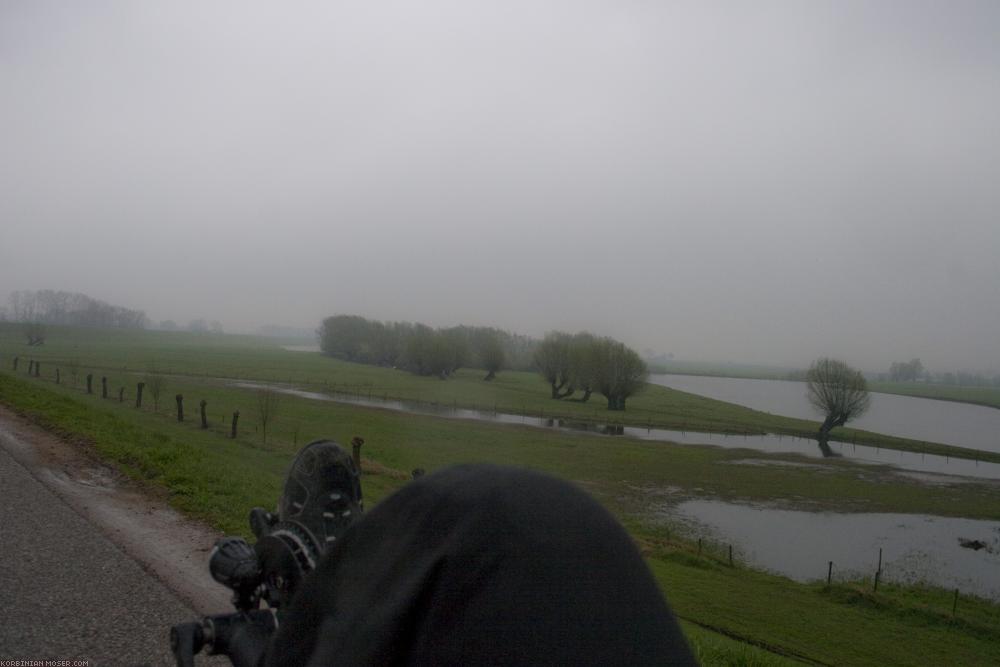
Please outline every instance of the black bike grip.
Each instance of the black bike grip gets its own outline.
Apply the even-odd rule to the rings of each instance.
[[[177,667],[194,667],[194,655],[201,651],[204,644],[204,636],[202,624],[198,623],[177,624],[171,628],[170,635],[171,648],[176,661]]]

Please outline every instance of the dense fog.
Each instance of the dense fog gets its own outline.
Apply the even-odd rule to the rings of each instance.
[[[826,354],[872,370],[919,357],[928,368],[1000,372],[1000,186],[1000,5],[994,2],[655,2],[635,1],[299,3],[213,2],[62,2],[6,0],[0,8],[0,306],[17,290],[68,290],[147,315],[152,322],[201,320],[231,332],[272,324],[312,330],[329,314],[349,313],[380,320],[495,327],[537,337],[550,329],[587,330],[680,359],[801,365]]]

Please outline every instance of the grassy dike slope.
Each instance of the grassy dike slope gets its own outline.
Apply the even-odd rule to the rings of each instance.
[[[107,374],[113,393],[122,385],[127,387],[126,395],[132,397],[138,376],[152,368],[163,373],[198,378],[221,378],[288,383],[299,386],[415,401],[470,407],[519,414],[555,416],[601,423],[611,420],[627,424],[679,430],[747,434],[774,433],[812,437],[818,430],[818,422],[783,417],[651,384],[627,402],[627,412],[608,412],[601,396],[595,394],[587,404],[550,400],[548,385],[535,373],[504,371],[491,383],[482,382],[483,371],[464,369],[447,381],[416,376],[403,371],[343,362],[319,354],[286,351],[272,341],[248,336],[87,329],[51,327],[44,347],[26,348],[19,325],[0,324],[0,368],[11,370],[13,357],[19,356],[23,373],[30,358],[41,361],[43,377],[53,378],[58,366],[67,384],[73,381],[68,375],[69,363],[76,360],[79,369],[76,381],[79,387],[88,371],[94,373],[96,380]],[[1000,462],[1000,454],[898,438],[854,429],[837,428],[832,439],[889,448],[989,461]]]
[[[365,496],[372,503],[406,482],[404,471],[418,466],[430,469],[458,461],[492,461],[529,466],[571,479],[588,489],[618,515],[633,534],[706,664],[779,664],[776,653],[825,664],[994,664],[1000,659],[1000,612],[995,605],[963,598],[958,619],[950,619],[950,598],[946,592],[885,587],[875,596],[858,586],[803,585],[694,554],[688,543],[672,538],[654,512],[657,496],[648,491],[677,485],[682,496],[705,494],[740,499],[775,499],[791,505],[926,512],[988,518],[1000,518],[1000,497],[995,486],[963,485],[933,490],[880,469],[825,462],[821,473],[813,469],[729,465],[737,458],[790,459],[737,450],[681,446],[413,416],[289,398],[266,446],[246,423],[243,437],[229,441],[217,419],[206,432],[190,421],[179,425],[164,409],[157,413],[82,394],[81,390],[0,372],[0,400],[50,429],[71,437],[155,490],[167,494],[174,505],[229,532],[246,533],[245,512],[253,505],[274,506],[284,471],[297,448],[287,436],[298,432],[299,443],[323,435],[345,440],[356,433],[366,437],[365,454],[370,459],[364,479]],[[226,410],[252,402],[252,393],[189,379],[168,386],[167,394],[184,393],[191,406],[202,398]]]
[[[995,408],[1000,408],[1000,388],[990,387],[975,387],[907,382],[874,382],[869,384],[873,391],[884,393],[965,403]]]

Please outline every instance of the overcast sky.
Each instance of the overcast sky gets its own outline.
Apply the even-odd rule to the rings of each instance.
[[[708,2],[610,1],[232,2],[62,2],[2,0],[0,4],[0,299],[15,289],[65,289],[146,311],[153,320],[218,319],[231,331],[272,323],[314,327],[325,314],[354,313],[380,319],[492,325],[534,335],[553,329],[588,329],[681,358],[803,365],[818,355],[835,355],[874,371],[916,355],[932,370],[1000,368],[1000,13],[999,2]]]

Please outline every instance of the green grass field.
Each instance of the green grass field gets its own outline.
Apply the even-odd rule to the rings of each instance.
[[[788,367],[751,364],[671,360],[650,364],[650,373],[659,373],[717,377],[757,379],[786,380],[792,375],[801,371]]]
[[[893,383],[889,382],[876,382],[870,384],[872,391],[894,394],[973,404],[996,408],[1000,408],[1000,389],[989,387],[969,387],[952,385],[902,382]]]
[[[52,379],[57,367],[70,385],[74,379],[67,376],[74,363],[78,366],[76,384],[81,385],[87,372],[98,378],[107,375],[115,392],[123,384],[133,396],[136,381],[149,369],[172,376],[277,382],[310,388],[512,413],[558,417],[601,423],[612,421],[631,425],[678,430],[749,434],[772,433],[811,437],[818,431],[819,422],[783,417],[655,385],[648,385],[641,393],[629,399],[626,412],[609,412],[599,394],[586,403],[550,400],[546,382],[535,373],[503,371],[494,382],[482,382],[483,372],[465,368],[447,381],[413,375],[404,371],[343,362],[320,354],[287,351],[272,340],[244,336],[157,332],[114,331],[52,327],[44,347],[30,348],[25,345],[20,326],[0,323],[0,368],[11,369],[13,357],[19,356],[24,371],[30,358],[41,362],[43,375]],[[988,461],[1000,462],[1000,454],[911,440],[847,428],[837,428],[831,439],[882,447]]]
[[[425,391],[457,392],[454,401],[481,385],[504,396],[524,394],[527,411],[530,388],[545,390],[543,382],[512,374],[508,386],[483,383],[473,371],[447,382],[336,362],[317,355],[289,352],[252,338],[104,332],[66,332],[65,340],[53,335],[43,350],[27,348],[12,335],[0,339],[0,401],[57,433],[63,433],[170,500],[173,505],[228,532],[247,534],[246,511],[250,506],[274,506],[285,470],[301,444],[323,436],[346,442],[355,434],[366,438],[364,488],[369,505],[406,483],[412,468],[435,469],[455,462],[480,461],[528,466],[575,481],[615,512],[634,536],[678,615],[700,659],[709,665],[850,664],[994,664],[1000,660],[1000,607],[985,601],[962,597],[957,618],[951,618],[951,592],[884,585],[875,595],[864,582],[834,585],[804,584],[729,564],[709,551],[699,557],[690,541],[662,519],[663,489],[671,489],[670,501],[699,497],[775,503],[785,507],[926,513],[1000,520],[1000,488],[990,483],[929,487],[884,468],[853,465],[846,461],[809,460],[821,468],[733,465],[741,459],[801,462],[803,457],[606,437],[438,418],[287,397],[265,443],[253,412],[254,393],[213,379],[222,376],[315,383],[371,379],[387,389],[401,385]],[[740,425],[739,415],[759,414],[667,390],[644,397],[651,415],[682,408],[687,418]],[[116,400],[118,386],[129,384],[151,363],[177,374],[168,378],[158,413],[148,398],[143,410],[134,409],[131,389],[124,404]],[[80,358],[81,375],[55,386],[51,366],[71,357]],[[84,394],[82,377],[87,371],[108,375],[113,398],[101,399],[99,377],[94,395]],[[235,441],[226,437],[229,414],[239,408],[241,433]],[[173,414],[173,395],[184,394],[188,419],[178,424]],[[198,428],[197,402],[207,400],[210,429]],[[41,359],[43,378],[26,378],[27,358]],[[11,354],[22,356],[18,374],[10,372]]]

